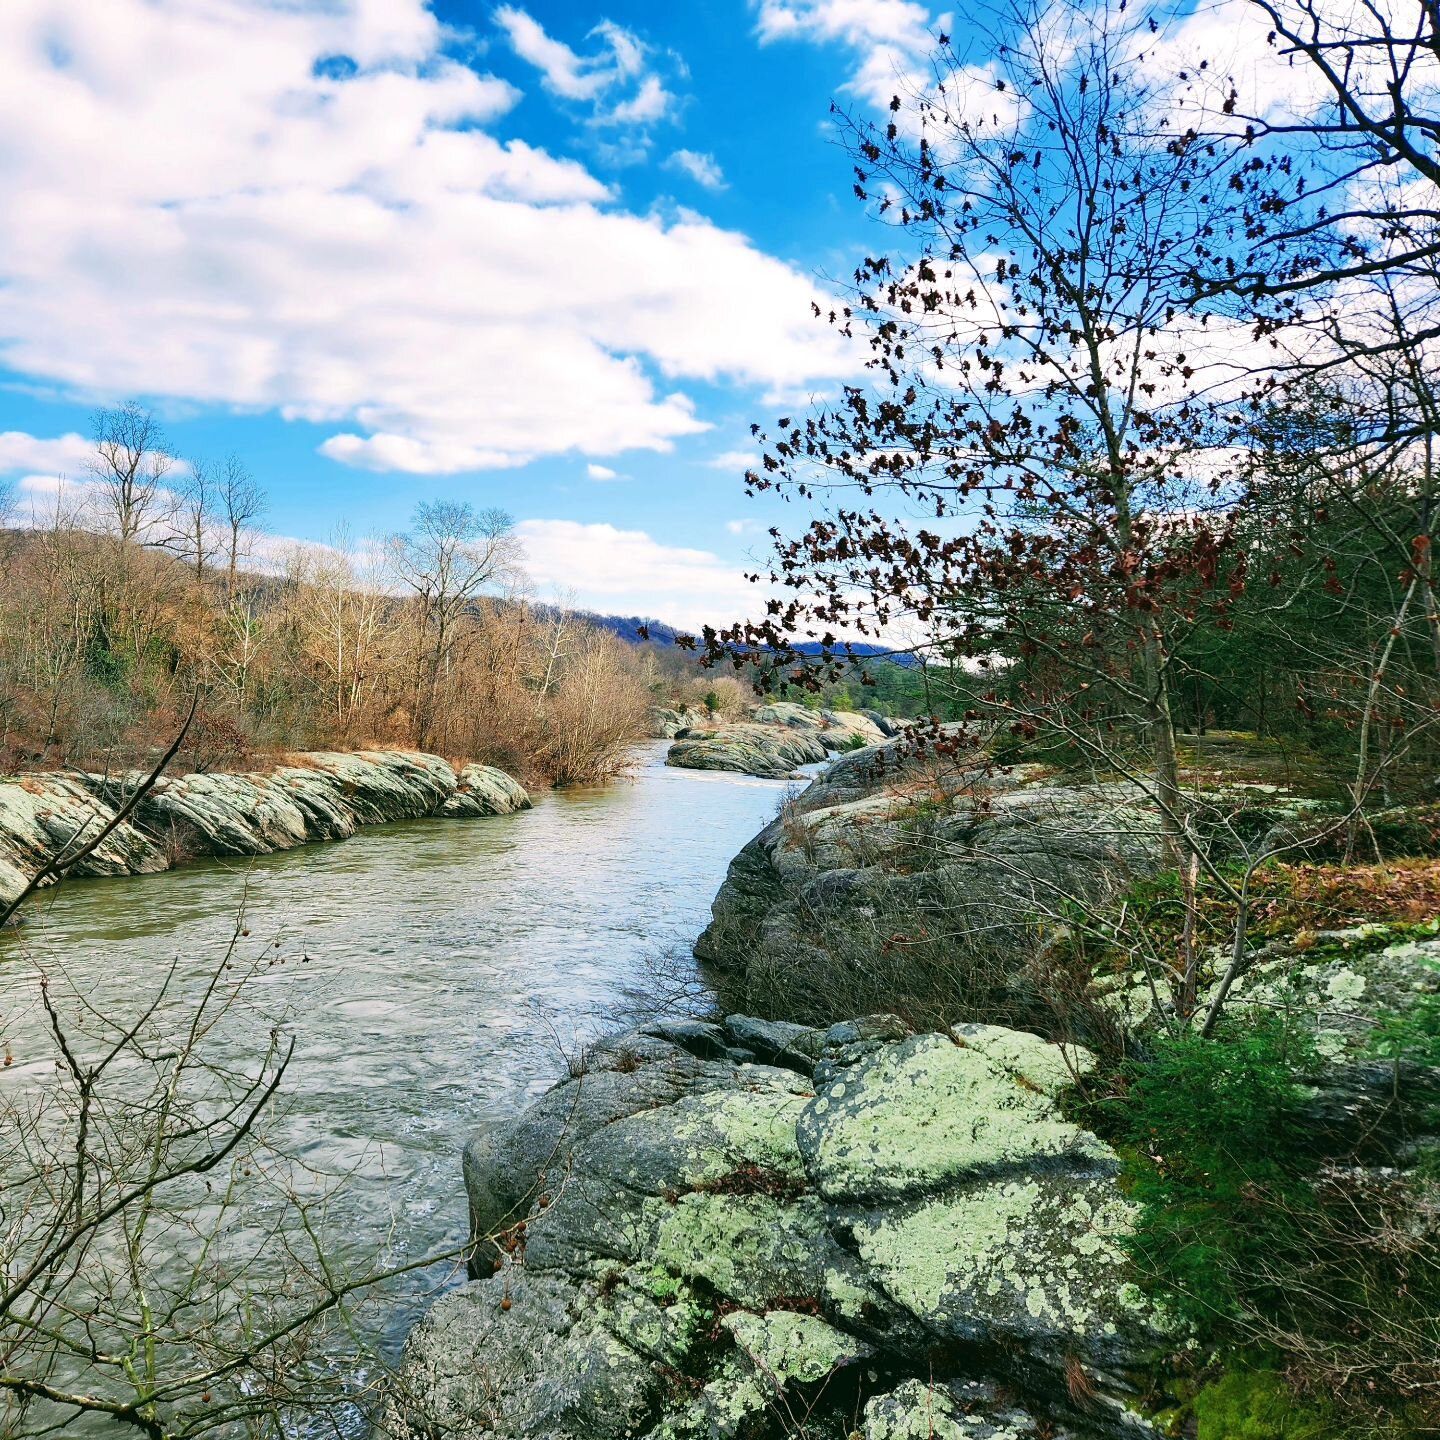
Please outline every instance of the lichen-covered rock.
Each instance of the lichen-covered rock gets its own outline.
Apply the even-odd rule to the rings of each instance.
[[[713,904],[711,922],[696,943],[695,955],[718,970],[714,978],[728,1006],[818,1023],[902,1000],[923,1013],[925,998],[916,989],[943,974],[947,993],[974,1000],[973,1017],[1033,1024],[1040,1003],[1024,982],[1027,964],[1059,927],[1043,918],[1062,910],[1067,899],[1096,903],[1160,866],[1162,858],[1159,815],[1137,786],[1122,782],[1060,786],[1032,767],[988,773],[921,755],[899,741],[841,756],[735,857]]]
[[[1073,1430],[1036,1420],[1034,1416],[1000,1399],[993,1387],[976,1382],[941,1386],[914,1379],[905,1381],[893,1391],[870,1400],[865,1406],[863,1440],[1073,1440]]]
[[[742,723],[713,728],[685,730],[672,744],[666,758],[667,765],[682,768],[738,772],[768,778],[787,778],[800,766],[826,760],[829,750],[816,731],[761,724]]]
[[[522,786],[502,770],[488,765],[471,764],[462,768],[457,777],[456,788],[441,806],[439,813],[447,818],[464,817],[484,817],[510,814],[532,808],[530,798]]]
[[[937,1435],[1004,1440],[1070,1435],[1077,1382],[1095,1393],[1094,1415],[1073,1434],[1146,1436],[1146,1425],[1120,1418],[1141,1366],[1151,1381],[1166,1327],[1135,1292],[1120,1241],[1132,1220],[1110,1149],[1060,1116],[1054,1097],[1092,1058],[998,1026],[915,1037],[888,1016],[817,1031],[732,1017],[722,1024],[653,1027],[611,1039],[517,1120],[488,1128],[467,1147],[465,1174],[479,1245],[472,1284],[441,1299],[410,1340],[384,1427],[401,1440],[438,1435],[515,1440],[703,1440],[779,1440],[785,1415],[805,1414],[817,1433],[863,1415],[871,1440]],[[794,1066],[745,1060],[762,1037]]]
[[[511,777],[491,767],[470,765],[457,774],[442,757],[407,751],[309,752],[268,773],[232,774],[201,773],[162,777],[132,813],[74,873],[88,876],[159,872],[183,856],[265,854],[313,841],[344,839],[362,825],[430,816],[498,815],[529,807],[529,797]],[[0,783],[0,902],[15,897],[45,860],[62,847],[93,836],[114,817],[140,776],[42,773]]]

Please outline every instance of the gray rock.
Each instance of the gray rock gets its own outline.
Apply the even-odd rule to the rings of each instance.
[[[374,751],[353,753],[313,752],[267,773],[164,776],[133,812],[74,873],[87,876],[160,872],[186,856],[267,854],[313,841],[346,839],[361,825],[432,816],[499,815],[530,807],[529,797],[513,779],[492,767],[470,765],[457,776],[443,758],[418,752]],[[0,783],[0,903],[19,894],[31,875],[61,846],[95,835],[117,812],[141,777],[43,773]]]
[[[814,1028],[781,1021],[772,1021],[737,1014],[727,1018],[726,1028],[738,1045],[747,1049],[762,1063],[778,1065],[810,1073],[821,1052],[825,1038],[824,1033]]]
[[[440,807],[439,814],[447,818],[464,817],[484,817],[510,814],[532,808],[531,801],[523,787],[505,772],[491,766],[471,764],[462,768],[457,777],[456,788]]]
[[[690,728],[705,726],[711,720],[707,711],[695,708],[678,708],[656,706],[650,710],[650,737],[657,739],[672,739]]]
[[[778,702],[759,707],[752,717],[757,723],[784,727],[815,734],[828,750],[843,751],[881,743],[887,738],[887,732],[866,713],[847,711],[815,710],[790,702]]]
[[[61,773],[46,773],[0,782],[0,904],[8,903],[22,893],[31,878],[59,850],[77,851],[115,818],[115,808],[94,793],[84,777]],[[92,876],[152,873],[166,869],[170,861],[157,844],[131,824],[122,823],[76,869],[76,874]]]
[[[788,778],[801,765],[824,761],[830,752],[816,731],[788,729],[784,727],[744,723],[707,729],[689,728],[669,748],[666,764],[680,768],[729,771],[769,778]]]
[[[722,1024],[629,1032],[595,1049],[584,1072],[564,1080],[522,1115],[475,1136],[466,1152],[466,1181],[478,1233],[498,1232],[480,1250],[481,1279],[441,1299],[409,1340],[383,1429],[400,1440],[438,1435],[516,1440],[667,1439],[770,1435],[768,1417],[804,1406],[818,1433],[862,1413],[869,1440],[938,1436],[1012,1440],[1067,1435],[1077,1365],[1099,1399],[1085,1435],[1147,1437],[1155,1432],[1127,1411],[1131,1366],[1152,1366],[1166,1326],[1135,1292],[1119,1241],[1132,1217],[1107,1146],[1061,1118],[1052,1095],[1091,1060],[1019,1032],[978,1025],[954,1034],[897,1037],[899,1021],[878,1016],[820,1032],[733,1016]],[[817,1091],[795,1070],[697,1056],[695,1049],[731,1050],[777,1044],[821,1056],[829,1077]],[[941,1352],[956,1370],[934,1375]]]
[[[818,1024],[885,1004],[903,1004],[924,1016],[937,983],[980,1018],[1033,1024],[1039,1003],[1028,987],[1026,967],[1060,922],[1044,923],[1071,899],[1095,904],[1159,867],[1162,853],[1159,818],[1137,787],[1123,783],[1060,786],[1027,769],[989,774],[935,764],[896,742],[839,758],[736,855],[713,904],[711,922],[696,942],[695,955],[718,971],[714,978],[727,1007]]]

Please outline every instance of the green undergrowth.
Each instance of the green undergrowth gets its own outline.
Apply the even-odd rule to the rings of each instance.
[[[1152,1060],[1124,1062],[1113,1072],[1111,1094],[1085,1105],[1080,1119],[1114,1143],[1126,1160],[1126,1188],[1139,1209],[1138,1225],[1127,1247],[1150,1286],[1203,1342],[1219,1342],[1247,1313],[1284,1306],[1284,1278],[1276,1261],[1305,1243],[1306,1226],[1315,1203],[1313,1174],[1316,1164],[1305,1114],[1301,1078],[1317,1061],[1309,1037],[1279,1017],[1265,1016],[1248,1028],[1229,1027],[1213,1041],[1186,1034],[1157,1040]]]
[[[1440,1433],[1440,1155],[1410,1151],[1405,1167],[1369,1168],[1323,1149],[1309,1081],[1324,1068],[1311,1033],[1296,1016],[1277,1012],[1231,1017],[1210,1040],[1192,1033],[1156,1038],[1149,1057],[1113,1063],[1085,1099],[1072,1099],[1070,1113],[1113,1143],[1125,1163],[1122,1184],[1137,1208],[1135,1229],[1125,1244],[1145,1290],[1174,1314],[1194,1341],[1204,1383],[1175,1421],[1180,1435],[1193,1420],[1200,1440],[1391,1440]],[[1376,1031],[1399,1059],[1425,1058],[1437,1041],[1432,1006]]]

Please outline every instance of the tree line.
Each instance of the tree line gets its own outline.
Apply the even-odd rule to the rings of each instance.
[[[600,780],[623,765],[629,745],[643,734],[655,667],[620,639],[558,607],[530,604],[523,549],[507,513],[452,500],[421,501],[407,530],[358,544],[342,530],[331,544],[281,546],[258,530],[267,498],[241,458],[178,460],[152,410],[133,402],[95,415],[92,456],[84,482],[49,496],[24,525],[0,530],[6,583],[0,595],[0,771],[68,764],[137,764],[176,734],[193,693],[202,697],[180,763],[202,768],[234,765],[294,749],[400,744],[494,764],[544,784]]]

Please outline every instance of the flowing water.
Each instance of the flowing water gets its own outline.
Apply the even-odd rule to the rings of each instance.
[[[583,1036],[604,1028],[627,992],[653,979],[662,956],[688,952],[731,857],[775,812],[784,783],[666,768],[658,745],[643,747],[632,779],[542,797],[531,812],[488,819],[399,823],[366,829],[342,844],[312,846],[256,860],[200,863],[153,877],[73,882],[35,906],[21,934],[0,937],[0,961],[8,969],[6,1038],[18,1062],[6,1081],[22,1082],[29,1057],[42,1051],[37,1008],[14,1004],[31,960],[56,971],[100,1007],[134,1003],[178,960],[177,993],[197,987],[222,953],[243,909],[247,951],[283,958],[254,980],[267,1013],[283,1013],[297,1043],[276,1140],[321,1170],[351,1172],[337,1203],[350,1259],[419,1257],[464,1239],[466,1212],[458,1158],[466,1134],[479,1120],[508,1115],[553,1081]],[[392,1354],[433,1284],[433,1276],[398,1287],[387,1309],[384,1341]]]

